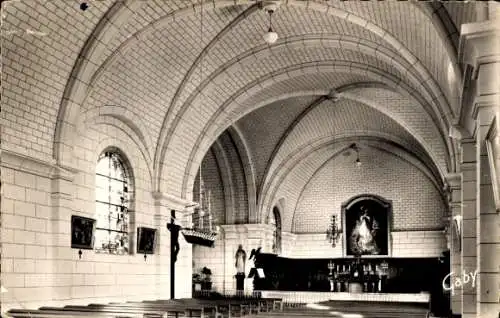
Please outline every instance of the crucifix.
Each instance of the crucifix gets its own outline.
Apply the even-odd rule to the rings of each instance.
[[[175,210],[171,210],[171,222],[167,224],[167,228],[171,233],[171,240],[170,244],[171,248],[170,261],[170,273],[171,271],[170,280],[170,298],[175,300],[175,263],[177,259],[177,255],[180,248],[178,240],[179,236],[179,232],[181,229],[180,225],[175,224],[176,219],[175,216]]]

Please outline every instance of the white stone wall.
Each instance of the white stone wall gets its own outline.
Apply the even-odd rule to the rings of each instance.
[[[440,231],[404,231],[400,232],[391,232],[391,245],[390,250],[392,250],[391,257],[439,257],[446,248],[446,239],[444,233]],[[343,257],[342,236],[339,240],[335,248],[327,241],[324,233],[306,233],[286,235],[290,247],[284,249],[283,257],[296,258],[336,258]]]
[[[86,304],[92,302],[100,302],[170,298],[170,235],[166,227],[171,209],[180,210],[185,205],[170,198],[153,198],[149,157],[130,135],[124,134],[121,125],[102,125],[94,122],[81,129],[80,139],[75,143],[76,166],[67,170],[57,168],[54,161],[42,161],[11,152],[2,152],[1,172],[2,176],[2,248],[2,261],[1,282],[7,292],[2,294],[2,312],[12,307],[36,308],[42,306],[76,304]],[[130,231],[131,251],[130,255],[117,255],[97,254],[90,250],[83,250],[82,259],[78,255],[78,250],[70,247],[71,215],[77,215],[95,218],[95,165],[99,154],[108,146],[117,147],[126,157],[133,175],[133,201],[131,206]],[[181,248],[176,265],[176,297],[191,297],[191,281],[183,278],[191,276],[192,253],[191,246],[180,236]],[[135,254],[136,230],[137,226],[157,227],[159,236],[156,253],[145,258],[140,254]],[[178,218],[183,219],[182,212],[177,213]]]

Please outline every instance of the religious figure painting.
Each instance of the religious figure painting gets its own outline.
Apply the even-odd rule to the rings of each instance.
[[[351,201],[343,207],[344,224],[344,239],[346,251],[346,255],[350,256],[373,255],[389,255],[389,239],[390,231],[389,227],[390,207],[390,203],[380,198],[372,196],[368,196],[364,198],[358,198]]]
[[[154,254],[155,245],[156,241],[156,229],[149,228],[145,227],[138,227],[137,238],[137,253],[146,254]]]
[[[71,247],[81,249],[93,249],[94,241],[94,235],[96,223],[95,219],[88,218],[75,215],[72,215],[71,222]]]

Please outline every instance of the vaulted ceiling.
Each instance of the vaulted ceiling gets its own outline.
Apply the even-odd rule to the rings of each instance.
[[[152,189],[190,199],[197,168],[210,147],[227,128],[234,127],[239,130],[254,164],[256,191],[272,190],[280,179],[281,168],[303,149],[309,149],[328,160],[322,152],[330,141],[377,137],[377,143],[396,144],[420,161],[439,184],[446,174],[455,170],[457,147],[448,136],[449,127],[456,122],[459,112],[462,69],[457,60],[458,37],[461,23],[476,21],[477,4],[452,2],[348,1],[283,1],[273,16],[273,26],[280,39],[270,46],[261,37],[268,27],[268,16],[261,1],[243,0],[214,0],[208,1],[168,0],[90,1],[88,10],[79,10],[80,1],[55,0],[51,1],[14,1],[3,7],[4,93],[9,111],[21,114],[36,114],[45,120],[40,124],[48,132],[38,139],[47,146],[31,153],[34,157],[53,158],[61,165],[72,165],[70,151],[77,134],[75,128],[96,117],[110,117],[124,122],[137,141],[154,175]],[[13,140],[8,147],[27,152],[31,149],[13,137],[25,129],[38,130],[25,123],[7,126],[3,132]]]

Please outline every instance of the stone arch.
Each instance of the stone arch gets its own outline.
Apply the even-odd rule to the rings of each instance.
[[[243,170],[245,177],[247,190],[248,206],[248,219],[251,224],[255,219],[257,214],[256,207],[257,197],[257,193],[255,168],[251,154],[246,141],[242,133],[236,123],[231,126],[227,130],[231,137],[242,162]]]
[[[372,131],[366,132],[343,134],[316,139],[307,146],[297,150],[286,158],[283,161],[270,177],[264,188],[264,194],[258,203],[260,211],[263,211],[260,220],[265,220],[266,214],[264,211],[269,211],[281,185],[287,177],[297,166],[302,164],[311,156],[316,152],[324,150],[330,151],[324,154],[325,160],[334,157],[347,149],[352,142],[360,142],[371,147],[379,148],[400,158],[414,166],[425,175],[442,195],[443,184],[440,177],[426,162],[419,158],[407,148],[402,141],[395,137]],[[330,148],[334,149],[334,154],[332,157]],[[292,205],[289,209],[296,209]]]
[[[233,210],[235,198],[234,189],[229,161],[222,145],[218,139],[213,145],[211,149],[218,164],[221,177],[223,183],[224,193],[225,210],[223,223],[227,225],[227,220],[230,220],[230,215],[234,214]]]
[[[273,51],[281,48],[287,50],[296,46],[302,47],[305,43],[309,45],[317,45],[321,47],[340,47],[344,49],[360,50],[366,54],[372,56],[385,62],[389,65],[395,65],[400,73],[408,77],[415,87],[419,87],[418,91],[404,82],[399,78],[393,80],[393,86],[414,96],[420,96],[421,104],[427,110],[435,122],[443,131],[447,131],[449,126],[448,122],[450,118],[444,115],[442,110],[432,106],[437,99],[433,96],[424,94],[432,90],[426,89],[425,86],[429,78],[421,76],[414,76],[414,71],[419,74],[415,63],[406,65],[401,64],[397,59],[397,53],[391,51],[378,44],[370,42],[366,40],[361,41],[352,37],[324,36],[319,37],[315,35],[303,35],[283,39],[273,46]],[[206,86],[215,81],[218,76],[228,71],[231,67],[235,67],[247,63],[252,63],[261,56],[269,54],[269,46],[263,45],[246,52],[245,52],[222,65],[203,81],[196,91],[192,92],[191,96],[187,98],[182,107],[177,114],[167,132],[161,132],[160,135],[166,138],[158,141],[161,145],[161,152],[159,160],[163,162],[167,148],[170,144],[171,140],[175,136],[174,132],[188,108],[201,93]],[[157,171],[157,178],[161,179],[164,165],[161,162]],[[280,75],[287,72],[279,72],[268,76],[276,81],[280,79]],[[359,66],[364,70],[368,69],[380,71],[373,67]],[[350,67],[360,63],[349,62],[345,63]],[[388,74],[380,74],[380,76],[392,77]],[[339,60],[333,63],[340,64]],[[251,91],[246,89],[247,92]]]
[[[254,4],[242,13],[235,19],[229,24],[225,27],[204,47],[202,51],[197,57],[182,80],[177,89],[172,99],[171,106],[175,106],[179,97],[187,84],[189,79],[196,69],[198,65],[202,62],[203,58],[208,52],[219,40],[222,37],[226,34],[236,25],[242,21],[246,18],[252,13],[258,10],[258,5]],[[169,107],[165,116],[163,120],[162,126],[156,147],[155,154],[154,163],[155,169],[157,169],[160,161],[162,150],[163,141],[166,137],[165,135],[167,132],[166,126],[171,116],[173,111],[173,107]]]
[[[152,139],[144,122],[138,114],[121,106],[102,106],[100,107],[92,108],[82,113],[78,119],[77,128],[81,125],[96,118],[102,117],[115,118],[130,128],[130,129],[141,143],[143,148],[148,149],[146,153],[149,159],[153,145]]]
[[[217,116],[223,112],[227,112],[226,108],[231,104],[238,105],[244,104],[251,89],[258,86],[259,90],[280,81],[283,77],[288,78],[293,78],[294,76],[306,74],[309,72],[314,73],[321,71],[325,72],[334,70],[341,71],[360,72],[366,74],[375,78],[380,79],[390,85],[395,82],[386,77],[388,75],[379,74],[368,66],[361,67],[351,63],[347,66],[334,64],[323,62],[321,63],[310,63],[307,65],[302,65],[293,67],[277,74],[272,74],[269,76],[249,85],[250,88],[245,87],[238,92],[223,105],[219,109],[218,113],[210,120],[211,126],[207,125],[203,133],[200,138],[204,137],[217,135],[217,128],[213,127],[218,126],[220,130],[224,129],[225,125],[213,125]],[[252,110],[265,105],[269,103],[283,98],[283,96],[279,96],[251,106],[252,108],[246,108],[247,113]],[[195,157],[195,152],[199,151],[198,147],[202,144],[200,139],[198,139],[192,153],[189,162],[193,162],[197,160]],[[299,96],[298,91],[291,94],[284,94],[288,97],[293,96]],[[327,95],[328,91],[318,91],[317,94],[322,95]],[[425,146],[425,141],[421,139],[418,141]],[[185,177],[189,177],[189,166]],[[318,66],[325,65],[326,70]],[[401,83],[395,85],[400,88]],[[189,181],[185,178],[183,182]],[[243,112],[242,116],[247,114]],[[182,188],[186,189],[184,185]]]
[[[137,147],[141,155],[145,161],[147,170],[151,185],[153,185],[153,174],[151,168],[151,161],[148,150],[134,129],[130,127],[127,123],[116,117],[108,115],[101,115],[98,117],[90,118],[85,121],[84,125],[87,126],[87,131],[94,126],[109,126],[119,130],[133,142]],[[121,149],[129,149],[125,145],[125,147]]]
[[[54,140],[53,153],[57,163],[62,166],[74,166],[72,150],[72,145],[74,142],[74,131],[81,106],[87,94],[92,75],[97,67],[89,61],[96,60],[105,50],[105,45],[118,31],[120,27],[134,11],[142,5],[142,1],[135,1],[128,3],[119,1],[114,3],[99,22],[94,30],[85,43],[70,75],[63,94],[58,113],[54,135]]]

